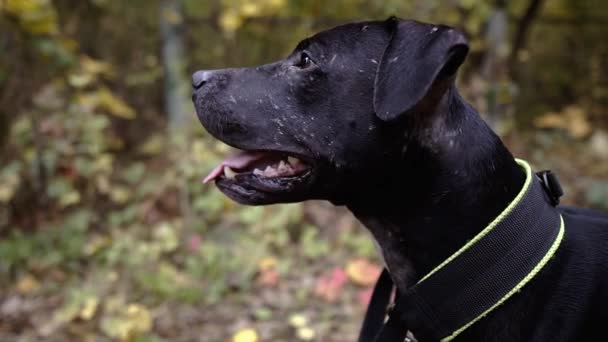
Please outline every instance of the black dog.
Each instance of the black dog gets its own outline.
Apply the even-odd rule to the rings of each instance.
[[[193,99],[200,121],[213,136],[244,152],[225,161],[208,176],[227,195],[240,203],[253,205],[323,199],[338,205],[346,205],[371,232],[379,244],[387,267],[399,293],[406,293],[418,281],[477,235],[503,212],[516,197],[529,178],[500,140],[483,121],[475,110],[460,97],[454,85],[455,74],[468,52],[467,42],[462,34],[452,28],[390,18],[386,21],[347,24],[318,34],[301,42],[290,56],[278,62],[254,68],[199,71],[193,75]],[[591,341],[604,334],[603,326],[608,320],[608,217],[587,210],[559,208],[553,210],[563,218],[565,232],[557,247],[530,281],[505,301],[487,311],[452,339],[459,341]],[[409,327],[420,341],[446,339],[416,324]]]

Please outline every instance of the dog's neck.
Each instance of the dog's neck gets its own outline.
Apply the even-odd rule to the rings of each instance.
[[[425,124],[406,122],[409,128],[396,176],[380,185],[374,184],[373,196],[352,199],[347,205],[356,217],[369,229],[381,248],[385,262],[396,284],[402,291],[442,262],[488,225],[511,202],[523,185],[525,175],[498,137],[491,131],[472,107],[465,103],[452,85],[441,100]]]

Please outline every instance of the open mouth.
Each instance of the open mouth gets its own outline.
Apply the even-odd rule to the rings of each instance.
[[[282,201],[298,201],[309,187],[312,181],[313,169],[312,164],[304,160],[303,156],[277,151],[241,151],[223,161],[206,176],[203,182],[208,183],[214,181],[219,188],[230,197],[242,203],[251,204],[267,204]]]

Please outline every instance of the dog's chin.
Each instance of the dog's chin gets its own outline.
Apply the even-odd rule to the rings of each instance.
[[[314,198],[313,192],[313,188],[315,176],[314,170],[311,169],[301,174],[287,177],[283,177],[267,178],[250,173],[237,175],[230,179],[224,176],[220,176],[215,182],[217,187],[227,196],[240,204],[249,205],[266,205],[270,204],[299,202]]]

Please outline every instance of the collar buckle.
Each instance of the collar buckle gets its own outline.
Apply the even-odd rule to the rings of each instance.
[[[550,201],[553,206],[557,206],[560,201],[560,197],[564,195],[563,189],[561,185],[557,176],[549,170],[544,170],[536,173],[536,174],[543,188],[549,197]]]

